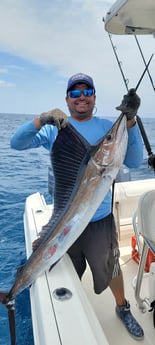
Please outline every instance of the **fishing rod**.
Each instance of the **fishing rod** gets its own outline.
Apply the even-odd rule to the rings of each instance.
[[[122,67],[122,62],[119,60],[118,55],[116,52],[117,49],[116,46],[114,46],[112,39],[111,35],[112,37],[112,35],[108,33],[109,39],[112,46],[112,48],[113,50],[118,64],[122,77],[127,90],[128,91],[129,91],[128,87],[129,79],[125,78],[125,77]]]
[[[155,156],[152,151],[149,141],[144,128],[141,118],[138,115],[136,116],[137,120],[141,133],[146,149],[148,153],[149,158],[148,159],[148,164],[155,172]],[[145,69],[140,79],[139,80],[135,89],[135,91],[137,90],[143,78],[143,77],[147,70],[148,72],[148,67],[152,59],[153,55],[154,54],[152,54],[147,64],[145,63]]]
[[[155,156],[152,151],[151,146],[149,142],[148,138],[143,125],[141,118],[138,115],[136,116],[138,125],[144,142],[144,144],[148,154],[148,166],[154,170],[155,172]],[[121,74],[123,78],[124,83],[127,90],[128,91],[129,91],[128,84],[128,80],[125,76],[122,68],[122,64],[118,57],[118,55],[116,51],[116,48],[113,43],[112,39],[112,35],[108,33],[109,38],[117,61]],[[148,67],[152,59],[153,55],[154,54],[152,54],[147,64],[145,60],[145,69],[140,78],[136,86],[134,89],[136,92],[146,72],[147,70],[148,72]],[[104,17],[103,20],[104,22]]]
[[[155,172],[155,156],[152,151],[151,148],[151,147],[145,132],[144,129],[142,122],[139,116],[137,116],[137,120],[140,128],[141,128],[141,134],[143,131],[143,135],[142,136],[145,141],[145,146],[147,150],[149,158],[148,159],[148,165],[154,169]],[[145,66],[146,68],[146,61],[140,45],[140,44],[136,35],[134,35],[137,45],[143,60]],[[147,72],[153,89],[155,92],[155,87],[150,73],[148,68],[147,67]]]

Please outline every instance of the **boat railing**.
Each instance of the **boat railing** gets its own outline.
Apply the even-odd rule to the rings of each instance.
[[[140,260],[137,275],[134,280],[133,286],[135,290],[135,297],[139,307],[143,311],[145,311],[147,305],[151,306],[151,303],[155,302],[155,189],[142,194],[139,200],[137,210],[133,217],[133,226],[138,248],[140,255]],[[149,274],[149,298],[142,298],[141,293],[142,281],[145,274]],[[150,273],[144,273],[148,252],[150,249],[154,256],[154,262],[151,263],[150,269]],[[141,243],[138,236],[142,236],[143,242]]]

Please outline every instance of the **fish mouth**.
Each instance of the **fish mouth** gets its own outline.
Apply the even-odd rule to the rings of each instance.
[[[124,132],[122,131],[126,130],[126,121],[127,123],[126,116],[123,114],[121,114],[114,124],[112,128],[113,129],[114,127],[116,134],[117,135],[119,131]]]
[[[111,143],[116,145],[116,143],[118,147],[122,141],[123,141],[124,136],[127,134],[127,123],[126,116],[123,114],[121,114],[114,124],[111,129],[107,134],[107,139],[109,134],[109,137],[111,134],[113,141],[112,139]]]
[[[103,140],[104,146],[105,148],[106,146],[112,149],[112,146],[116,146],[116,144],[119,145],[123,138],[125,134],[126,132],[127,134],[127,129],[126,122],[127,124],[126,116],[122,114],[121,114],[117,120],[115,122],[111,128],[107,133],[105,136],[101,141]],[[100,141],[99,142],[100,144]]]
[[[119,129],[122,130],[122,132],[127,131],[127,120],[125,115],[121,114],[120,117],[120,124],[118,128],[119,131]]]
[[[102,140],[97,143],[97,146],[95,147],[96,153],[94,157],[94,159],[97,165],[101,167],[110,168],[115,165],[117,167],[120,163],[124,154],[127,145],[127,135],[126,118],[122,113]]]
[[[123,155],[123,152],[125,152],[125,148],[127,148],[127,142],[128,138],[127,129],[127,120],[125,115],[121,114],[114,126],[114,132],[115,130],[114,137],[115,135],[114,145],[115,147],[113,157],[114,161],[113,162],[116,166],[119,165]]]

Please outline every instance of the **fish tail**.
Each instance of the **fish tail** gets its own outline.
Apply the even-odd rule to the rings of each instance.
[[[15,301],[14,299],[10,300],[9,298],[9,294],[8,292],[0,291],[0,303],[1,303],[6,306],[6,307],[8,311],[9,325],[10,331],[11,345],[16,345],[16,332],[15,315]]]

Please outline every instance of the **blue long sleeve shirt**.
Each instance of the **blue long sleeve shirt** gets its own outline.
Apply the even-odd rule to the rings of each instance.
[[[42,127],[39,131],[35,128],[33,120],[26,123],[19,127],[11,139],[11,148],[18,150],[23,150],[32,148],[36,148],[42,146],[46,149],[50,151],[51,148],[56,138],[58,131],[56,127],[51,125],[46,125]],[[95,144],[98,140],[102,138],[112,126],[114,124],[109,120],[93,116],[89,121],[79,122],[70,117],[68,118],[70,122],[91,145]],[[137,168],[141,165],[143,158],[143,148],[142,141],[138,126],[134,125],[133,127],[128,129],[128,142],[126,154],[125,158],[124,163],[128,168]],[[91,221],[96,221],[105,217],[111,212],[111,191],[109,191],[94,215]]]

